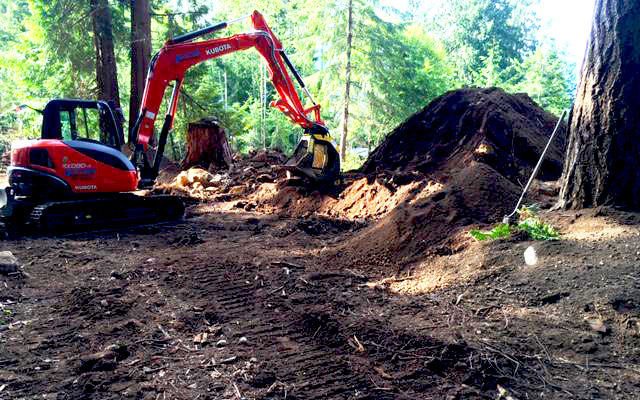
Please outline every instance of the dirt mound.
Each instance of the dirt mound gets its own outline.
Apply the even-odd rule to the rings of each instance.
[[[519,195],[519,188],[507,179],[485,164],[474,161],[470,165],[457,172],[449,181],[440,184],[441,189],[436,191],[427,189],[438,185],[432,181],[425,181],[414,196],[409,196],[378,222],[368,228],[360,234],[345,242],[339,252],[340,255],[351,254],[351,259],[355,265],[375,254],[379,259],[390,264],[402,264],[431,254],[440,255],[452,255],[466,247],[470,240],[464,233],[469,225],[485,225],[497,222],[514,207]]]
[[[364,173],[374,173],[380,171],[416,171],[427,174],[457,167],[472,160],[478,160],[488,165],[513,182],[521,182],[523,177],[528,174],[536,163],[557,121],[556,117],[540,108],[525,94],[509,94],[498,88],[462,89],[446,93],[415,114],[389,134],[370,156],[360,170]],[[555,180],[559,178],[562,169],[564,142],[565,135],[560,132],[550,147],[538,176],[541,180]]]
[[[419,186],[419,181],[400,186],[395,186],[383,178],[355,176],[350,178],[343,189],[337,194],[328,194],[317,190],[300,187],[283,186],[283,182],[272,184],[264,184],[249,198],[261,211],[277,213],[282,212],[294,216],[303,216],[314,213],[326,215],[332,217],[355,219],[374,219],[382,217],[394,208]],[[436,185],[430,190],[439,190]]]
[[[407,262],[434,252],[438,255],[454,254],[467,245],[470,239],[464,234],[470,225],[488,225],[497,222],[512,210],[557,121],[555,117],[535,105],[527,95],[512,95],[495,88],[485,89],[464,89],[447,93],[434,101],[394,130],[371,155],[362,168],[361,173],[391,176],[391,180],[406,173],[421,173],[432,188],[439,187],[438,191],[426,190],[426,184],[417,187],[377,223],[344,244],[339,254],[351,254],[354,261],[376,254],[391,264]],[[550,147],[538,177],[548,180],[557,179],[561,173],[563,158],[564,135],[561,131]]]

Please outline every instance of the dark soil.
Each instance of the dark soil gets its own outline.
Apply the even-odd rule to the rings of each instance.
[[[474,160],[487,164],[503,176],[517,184],[531,171],[537,162],[557,122],[557,117],[541,109],[525,94],[509,94],[498,88],[483,89],[462,89],[446,93],[415,114],[389,134],[370,156],[360,170],[366,174],[380,171],[411,172],[416,171],[425,174],[454,170]],[[540,170],[538,177],[543,180],[558,180],[562,170],[566,125],[563,125],[549,149]]]
[[[495,399],[503,389],[515,398],[634,398],[640,389],[639,355],[640,329],[638,254],[640,235],[636,216],[611,210],[580,214],[570,213],[545,214],[545,218],[563,229],[563,240],[545,243],[503,241],[469,245],[463,250],[432,247],[427,258],[399,276],[370,257],[369,263],[325,257],[331,249],[362,234],[362,229],[304,231],[308,220],[197,207],[186,222],[110,232],[78,234],[57,238],[27,238],[3,243],[22,261],[21,273],[0,276],[0,303],[5,317],[0,324],[0,398],[108,399],[113,398],[240,398],[415,399],[434,398]],[[534,266],[524,265],[521,252],[533,244],[541,260]]]

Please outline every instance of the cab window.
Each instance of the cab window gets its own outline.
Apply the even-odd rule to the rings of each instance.
[[[115,132],[111,114],[107,108],[100,106],[97,108],[77,108],[62,110],[60,112],[61,131],[63,140],[85,140],[98,142],[113,146],[116,146],[114,135],[111,133]]]

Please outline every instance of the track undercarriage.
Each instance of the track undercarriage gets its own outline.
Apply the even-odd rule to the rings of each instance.
[[[182,217],[184,210],[184,204],[180,198],[172,196],[141,196],[130,193],[111,194],[107,197],[81,198],[74,198],[43,202],[38,202],[31,199],[8,196],[5,204],[2,208],[5,229],[10,236],[21,233],[52,234],[79,231],[84,231],[100,228],[116,228],[138,224],[152,223],[176,220]]]

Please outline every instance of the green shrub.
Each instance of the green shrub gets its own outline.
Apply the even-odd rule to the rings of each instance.
[[[530,206],[523,206],[518,212],[520,218],[520,222],[514,226],[502,223],[497,225],[492,229],[484,232],[473,228],[469,233],[473,238],[480,241],[490,239],[494,240],[497,239],[510,237],[512,233],[523,232],[533,240],[555,240],[559,239],[559,232],[550,224],[542,222],[537,215],[538,209],[535,205]]]
[[[472,237],[479,241],[489,239],[496,239],[509,237],[511,234],[511,227],[507,224],[499,224],[489,231],[485,231],[483,232],[477,229],[473,229],[469,232]]]

